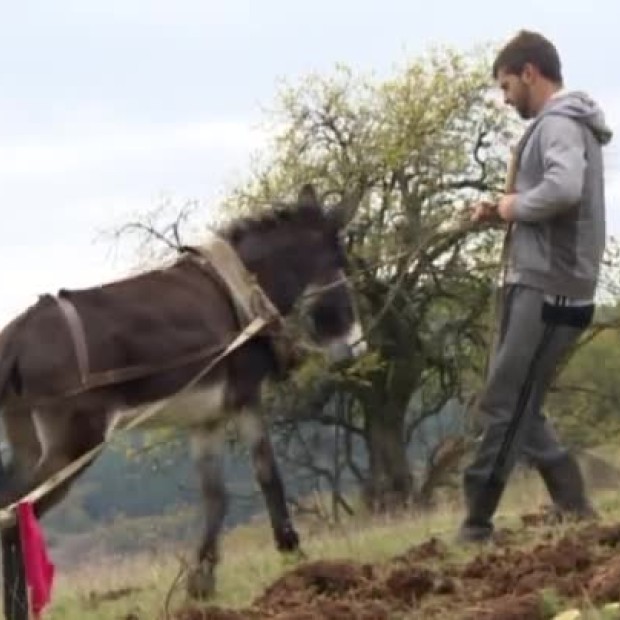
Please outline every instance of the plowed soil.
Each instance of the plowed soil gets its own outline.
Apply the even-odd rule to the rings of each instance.
[[[275,581],[246,609],[188,608],[176,612],[175,620],[391,620],[395,618],[411,618],[479,620],[542,620],[549,617],[548,598],[540,590],[553,589],[566,605],[573,605],[585,600],[599,604],[620,600],[620,525],[589,524],[566,531],[560,537],[548,529],[538,543],[526,545],[522,536],[508,531],[495,543],[483,547],[468,561],[457,561],[452,548],[434,538],[386,562],[368,565],[347,560],[310,562],[298,566]]]

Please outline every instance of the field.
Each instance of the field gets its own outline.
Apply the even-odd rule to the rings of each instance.
[[[566,618],[620,618],[611,603],[620,600],[620,495],[608,486],[594,495],[603,520],[596,524],[550,526],[540,521],[540,507],[547,499],[538,479],[525,476],[514,481],[499,510],[497,542],[483,547],[459,547],[452,542],[462,511],[457,499],[425,514],[349,522],[329,527],[313,522],[300,522],[306,560],[285,562],[272,548],[270,531],[263,521],[237,528],[225,536],[217,597],[207,606],[200,607],[185,600],[183,589],[176,582],[182,578],[186,549],[114,558],[106,557],[58,574],[54,602],[45,615],[50,620],[154,620],[241,620],[245,618],[283,620],[367,620],[433,618],[518,620],[552,618],[574,606],[583,611]]]

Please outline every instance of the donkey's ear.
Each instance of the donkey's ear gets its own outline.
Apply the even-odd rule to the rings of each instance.
[[[319,204],[318,197],[315,187],[309,183],[303,185],[300,190],[298,196],[298,205],[301,207],[305,207],[316,206]]]
[[[336,228],[341,229],[345,229],[354,218],[364,195],[364,190],[362,186],[359,187],[350,192],[345,194],[340,202],[331,208],[329,215]]]

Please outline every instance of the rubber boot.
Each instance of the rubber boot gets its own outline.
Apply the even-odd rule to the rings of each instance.
[[[554,517],[560,521],[568,517],[574,520],[597,520],[598,515],[587,497],[583,475],[577,459],[569,453],[551,463],[537,467],[544,482],[548,492],[554,504]]]
[[[494,531],[492,520],[506,485],[498,480],[492,479],[485,483],[469,480],[466,475],[464,487],[467,514],[460,527],[457,537],[457,542],[463,543],[472,542],[486,542],[492,538]]]

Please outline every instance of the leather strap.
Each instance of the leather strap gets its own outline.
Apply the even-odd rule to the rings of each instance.
[[[87,341],[83,323],[73,303],[61,293],[53,299],[55,299],[66,320],[71,335],[77,362],[81,384],[83,385],[87,382],[90,368]]]

